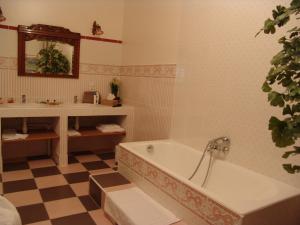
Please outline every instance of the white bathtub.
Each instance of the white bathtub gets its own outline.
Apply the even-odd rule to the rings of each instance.
[[[289,215],[277,212],[281,204],[286,212],[288,206],[299,208],[300,190],[273,179],[254,172],[239,166],[234,165],[224,160],[214,160],[212,168],[205,186],[201,187],[206,171],[209,157],[207,156],[204,161],[199,170],[192,180],[188,180],[195,169],[202,153],[194,149],[171,140],[161,140],[163,141],[139,142],[123,143],[119,145],[117,152],[117,160],[121,165],[119,171],[129,178],[133,177],[127,173],[131,171],[135,173],[175,200],[200,218],[198,222],[192,223],[199,225],[205,224],[228,225],[244,224],[255,225],[263,224],[267,221],[272,225],[300,225],[300,216]],[[150,144],[154,146],[154,151],[150,154],[145,148]],[[285,217],[284,222],[279,222],[280,218],[276,219],[276,215]],[[272,219],[267,219],[268,215],[272,215]],[[255,215],[263,218],[257,219]],[[139,185],[142,187],[146,185]]]

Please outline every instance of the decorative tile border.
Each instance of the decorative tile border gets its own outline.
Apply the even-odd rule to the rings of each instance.
[[[4,69],[15,70],[17,69],[17,58],[7,57],[0,57],[0,69]]]
[[[166,64],[162,65],[137,65],[121,66],[120,69],[120,75],[123,76],[143,77],[152,77],[159,78],[157,77],[170,78],[175,78],[176,74],[176,64]]]
[[[96,64],[80,63],[80,74],[98,75],[104,75],[115,76],[119,76],[120,72],[120,66],[114,65],[106,65]]]
[[[94,75],[115,76],[124,76],[137,77],[172,78],[176,78],[176,64],[154,65],[134,65],[126,66],[112,65],[94,64],[84,63],[80,63],[80,74]],[[0,57],[0,69],[17,70],[17,58],[13,57]]]
[[[119,76],[120,72],[120,66],[114,65],[91,64],[86,63],[80,63],[80,74],[97,75],[104,75],[115,76]],[[17,58],[11,57],[0,57],[0,69],[6,69],[13,70],[17,70]]]
[[[150,182],[182,205],[190,210],[211,225],[239,225],[241,221],[242,217],[223,206],[206,196],[199,191],[192,188],[180,181],[163,171],[131,152],[121,147],[118,147],[117,160],[125,165]]]

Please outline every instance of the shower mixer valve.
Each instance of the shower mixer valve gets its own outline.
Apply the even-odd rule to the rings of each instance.
[[[210,141],[209,140],[208,151],[211,152],[218,152],[227,153],[229,151],[230,145],[230,139],[227,137],[221,137],[214,139]]]
[[[214,158],[215,154],[212,154],[216,152],[219,153],[223,153],[221,158],[224,158],[226,153],[230,152],[229,151],[230,145],[230,140],[229,138],[224,136],[224,137],[215,138],[215,139],[209,141],[198,163],[196,168],[192,174],[189,178],[190,181],[193,177],[194,177],[203,161],[206,155],[206,152],[209,152],[210,154],[209,164],[208,167],[204,181],[203,181],[201,186],[203,187],[207,180],[212,163],[212,159]]]

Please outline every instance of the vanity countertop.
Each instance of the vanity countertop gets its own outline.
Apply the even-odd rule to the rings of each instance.
[[[132,112],[133,108],[132,106],[124,105],[120,107],[114,107],[102,105],[97,105],[85,103],[69,104],[51,105],[35,103],[27,103],[23,104],[17,103],[11,103],[7,104],[0,104],[0,117],[24,117],[47,116],[60,116],[64,115],[69,116],[85,116],[108,115],[127,115]]]

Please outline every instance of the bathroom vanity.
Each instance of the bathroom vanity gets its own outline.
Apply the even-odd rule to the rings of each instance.
[[[68,151],[80,150],[83,147],[87,146],[91,143],[96,143],[88,139],[101,140],[101,138],[104,142],[116,144],[113,140],[131,140],[133,135],[132,129],[133,119],[133,107],[129,106],[116,107],[112,107],[100,105],[86,104],[80,103],[74,104],[48,105],[44,104],[27,103],[23,104],[0,104],[0,136],[3,129],[13,128],[19,131],[23,129],[28,129],[28,135],[25,139],[7,140],[1,138],[0,153],[0,174],[3,169],[3,153],[14,155],[18,156],[18,151],[22,151],[22,154],[32,154],[30,144],[39,142],[43,143],[46,150],[51,155],[58,165],[63,166],[68,165]],[[105,123],[109,122],[117,123],[124,127],[126,132],[119,132],[103,133],[94,128],[99,123]],[[81,136],[68,136],[68,128],[74,128],[76,122],[77,129]],[[45,124],[46,129],[31,129],[32,124],[38,123]],[[24,148],[25,144],[28,147]],[[99,146],[93,146],[96,148]],[[37,146],[41,148],[42,146]]]

